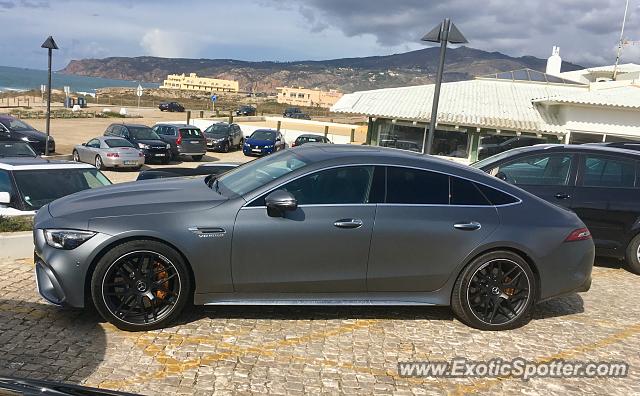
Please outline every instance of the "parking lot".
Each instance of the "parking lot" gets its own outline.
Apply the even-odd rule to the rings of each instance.
[[[351,393],[368,394],[497,394],[520,392],[527,394],[640,394],[638,367],[640,363],[640,284],[638,277],[610,262],[595,268],[593,286],[589,292],[543,303],[536,309],[534,319],[526,327],[506,332],[483,332],[471,329],[454,319],[449,308],[375,307],[198,307],[183,315],[176,326],[157,331],[134,333],[123,332],[103,321],[94,313],[77,310],[66,310],[45,304],[36,292],[31,260],[0,262],[0,375],[50,379],[145,394],[251,394]],[[406,378],[398,375],[397,362],[450,360],[456,357],[478,360],[524,358],[538,363],[556,359],[588,361],[626,361],[631,367],[628,378],[574,379],[542,378],[525,381],[509,377],[444,379],[440,378]]]

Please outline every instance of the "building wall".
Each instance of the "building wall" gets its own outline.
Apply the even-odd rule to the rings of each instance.
[[[187,76],[184,74],[172,74],[167,76],[160,88],[169,89],[198,91],[211,92],[232,92],[237,93],[239,90],[239,85],[238,81],[199,77],[195,73],[191,73]]]
[[[334,90],[326,91],[322,91],[318,89],[308,89],[300,87],[280,87],[275,89],[277,90],[277,103],[288,104],[295,106],[330,108],[332,106],[341,98],[343,94]]]
[[[640,112],[636,109],[616,109],[607,107],[577,106],[563,105],[560,109],[560,115],[566,129],[571,132],[583,132],[597,134],[608,134],[620,136],[640,137]]]

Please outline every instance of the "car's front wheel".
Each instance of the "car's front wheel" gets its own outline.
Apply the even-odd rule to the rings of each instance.
[[[147,240],[138,240],[124,243],[113,248],[103,256],[97,264],[91,280],[91,292],[93,301],[97,310],[104,319],[121,329],[131,331],[144,331],[164,327],[176,319],[189,300],[191,285],[188,269],[180,254],[172,248],[160,242]]]
[[[495,251],[481,255],[474,260],[464,269],[455,283],[452,295],[452,310],[461,321],[469,326],[483,330],[503,330],[516,328],[525,324],[529,321],[536,294],[536,279],[528,263],[521,256],[509,251]]]
[[[634,237],[630,242],[627,248],[626,253],[626,263],[630,270],[636,274],[640,274],[640,234]]]

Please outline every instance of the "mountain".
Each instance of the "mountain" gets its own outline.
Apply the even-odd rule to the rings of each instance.
[[[168,74],[195,73],[202,76],[239,80],[242,91],[273,92],[277,86],[294,86],[317,87],[325,89],[338,89],[344,92],[431,83],[434,78],[438,64],[439,48],[433,47],[393,55],[335,59],[319,61],[273,62],[269,61],[255,62],[226,59],[191,59],[148,57],[113,57],[101,59],[72,60],[61,72],[67,74],[151,82],[161,82]],[[469,79],[475,76],[525,68],[544,71],[547,60],[529,56],[513,57],[497,52],[489,52],[463,46],[447,50],[445,81],[456,81]],[[563,71],[577,70],[584,67],[563,61]]]

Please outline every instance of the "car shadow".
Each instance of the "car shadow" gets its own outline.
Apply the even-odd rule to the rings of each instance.
[[[0,376],[6,376],[67,382],[78,384],[91,375],[103,360],[106,352],[106,336],[103,327],[98,324],[102,321],[95,312],[88,310],[63,309],[49,304],[15,300],[0,299]]]
[[[584,311],[584,301],[580,295],[576,293],[574,293],[567,296],[557,298],[537,304],[534,308],[532,318],[533,320],[546,319],[557,317],[568,316],[585,312]]]

